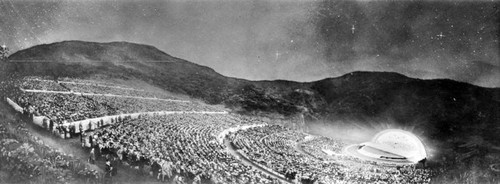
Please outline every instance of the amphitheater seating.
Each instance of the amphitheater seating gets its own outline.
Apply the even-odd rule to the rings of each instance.
[[[246,183],[250,181],[261,183],[271,183],[274,179],[260,172],[252,171],[252,168],[241,163],[225,150],[224,146],[216,141],[216,136],[224,129],[240,124],[226,115],[208,115],[192,114],[188,116],[176,114],[152,117],[148,116],[138,119],[130,120],[98,130],[88,137],[102,149],[110,149],[121,153],[125,152],[129,155],[136,154],[142,156],[148,161],[161,160],[165,160],[174,164],[174,170],[178,173],[187,173],[193,175],[201,173],[210,177],[217,178],[224,183]],[[123,159],[133,165],[142,164],[127,158]]]
[[[127,87],[117,86],[113,86],[101,84],[78,83],[66,82],[60,82],[61,85],[71,90],[71,91],[75,91],[84,93],[105,94],[110,94],[127,96],[144,97],[152,98],[171,99],[175,99],[171,96],[156,92],[145,91],[145,90],[131,88]]]
[[[257,118],[232,114],[171,114],[158,116],[142,116],[136,119],[129,118],[96,130],[82,138],[83,144],[98,150],[107,155],[116,155],[132,166],[144,167],[153,163],[165,163],[167,170],[185,176],[189,180],[200,175],[214,183],[281,183],[279,180],[242,163],[239,159],[230,154],[219,138],[229,129],[237,131],[228,133],[225,139],[235,145],[249,160],[289,179],[309,183],[316,181],[320,183],[428,183],[431,174],[428,170],[409,167],[396,168],[378,165],[341,154],[341,150],[345,146],[341,141],[322,137],[306,140],[303,133]],[[76,91],[95,94],[114,94],[119,96],[85,95],[54,93],[22,92],[14,93],[14,101],[36,116],[45,116],[57,123],[68,122],[111,115],[140,112],[163,111],[223,111],[223,109],[194,102],[183,102],[153,99],[123,97],[125,96],[144,97],[167,97],[143,91],[101,83],[94,85],[82,80],[51,81],[45,78],[27,78],[19,82],[18,87],[24,89],[33,89],[51,91]],[[239,129],[243,125],[264,125],[268,125]],[[330,151],[339,156],[330,157],[324,150]]]
[[[52,80],[48,80],[35,78],[27,78],[23,80],[20,80],[19,83],[19,87],[23,89],[46,90],[49,91],[68,91],[67,89],[62,86],[58,83]]]
[[[327,160],[336,158],[333,156],[342,154],[342,148],[343,148],[348,145],[339,140],[329,138],[325,137],[318,137],[320,138],[316,138],[306,141],[304,141],[301,145],[302,149],[309,154],[317,158],[318,159],[322,159]]]

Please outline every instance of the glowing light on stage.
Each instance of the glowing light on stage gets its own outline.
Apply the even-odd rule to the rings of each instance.
[[[347,148],[348,153],[354,156],[370,160],[389,162],[398,163],[416,163],[428,157],[425,147],[421,139],[411,132],[399,129],[387,129],[378,133],[373,137],[371,141],[365,142],[358,145],[352,145]]]
[[[427,153],[426,152],[425,147],[420,139],[416,136],[410,132],[402,130],[396,129],[389,129],[378,133],[372,140],[373,143],[383,145],[388,147],[385,148],[404,157],[413,162],[417,162],[427,157]]]

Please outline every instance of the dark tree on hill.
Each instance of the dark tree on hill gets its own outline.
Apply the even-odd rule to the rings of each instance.
[[[6,59],[7,58],[9,53],[9,49],[6,45],[2,45],[0,48],[0,60]]]

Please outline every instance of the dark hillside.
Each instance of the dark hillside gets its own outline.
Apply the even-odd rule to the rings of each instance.
[[[375,77],[360,79],[354,72],[352,76],[345,76],[338,78],[319,81],[312,84],[311,88],[318,92],[325,100],[327,105],[321,109],[322,117],[329,119],[336,117],[342,117],[350,119],[382,118],[387,116],[403,126],[416,126],[415,122],[419,122],[419,128],[426,130],[428,136],[439,138],[472,134],[488,134],[499,133],[496,123],[500,122],[500,115],[495,112],[500,112],[500,102],[497,97],[499,93],[499,89],[486,89],[468,84],[447,80],[423,80],[401,77],[396,80],[385,80]],[[360,75],[370,75],[365,73]],[[387,74],[392,76],[395,74]]]
[[[73,77],[87,79],[97,75],[112,78],[141,81],[175,93],[185,94],[212,104],[225,104],[237,111],[245,113],[265,113],[292,116],[303,113],[310,122],[318,120],[329,122],[340,119],[361,120],[367,124],[373,119],[390,119],[402,126],[412,126],[424,131],[424,136],[439,142],[443,142],[452,140],[457,144],[464,142],[467,137],[481,135],[487,143],[498,145],[500,130],[498,126],[500,119],[500,89],[484,88],[450,80],[424,80],[409,78],[400,74],[388,72],[354,72],[339,77],[304,83],[289,81],[250,81],[222,76],[210,68],[192,63],[169,55],[151,46],[123,42],[99,43],[76,41],[66,41],[57,43],[35,46],[12,54],[7,62],[2,64],[2,74],[13,76],[30,75],[60,77]]]
[[[55,78],[62,77],[72,77],[85,79],[95,75],[106,76],[110,78],[129,79],[138,79],[165,89],[169,91],[185,94],[198,98],[201,98],[211,103],[220,103],[227,92],[228,86],[233,86],[241,80],[227,78],[215,72],[213,69],[173,57],[151,46],[142,45],[123,42],[99,43],[76,41],[66,41],[57,43],[35,46],[28,49],[19,51],[9,56],[9,61],[5,67],[6,73],[14,74],[22,76],[27,75],[50,76]]]
[[[113,42],[104,44],[92,42],[74,41],[65,41],[56,43],[40,45],[27,49],[19,51],[9,56],[9,60],[16,62],[23,61],[29,62],[30,61],[47,61],[51,62],[55,61],[60,62],[83,62],[87,61],[94,62],[175,62],[179,60],[151,46],[138,44],[133,44],[125,42]]]

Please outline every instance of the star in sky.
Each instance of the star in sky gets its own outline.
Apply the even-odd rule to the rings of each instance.
[[[498,25],[499,9],[498,2],[403,1],[399,2],[367,1],[299,1],[295,2],[271,1],[240,1],[230,3],[226,1],[114,1],[84,1],[64,0],[58,1],[0,0],[0,43],[5,43],[13,52],[36,45],[68,40],[80,40],[101,42],[126,41],[152,45],[174,56],[211,67],[224,75],[255,80],[264,79],[280,79],[309,81],[338,76],[355,70],[396,71],[411,77],[426,78],[449,78],[485,86],[500,86],[499,74],[491,72],[500,66]],[[464,73],[474,73],[474,77],[464,78]],[[255,57],[260,64],[254,67]]]
[[[441,33],[436,36],[439,37],[441,39],[445,37],[445,35],[443,35],[442,31]]]

